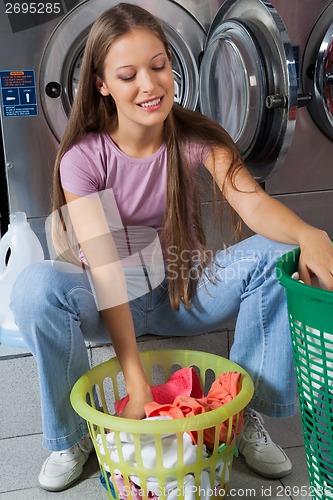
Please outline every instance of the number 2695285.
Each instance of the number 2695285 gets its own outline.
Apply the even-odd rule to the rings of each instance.
[[[61,6],[60,2],[53,3],[49,2],[17,2],[5,2],[5,13],[8,14],[61,14]]]

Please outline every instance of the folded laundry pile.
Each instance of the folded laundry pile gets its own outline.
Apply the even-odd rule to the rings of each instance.
[[[187,500],[194,500],[196,491],[195,476],[190,473],[185,475],[183,485],[179,486],[175,477],[169,476],[164,484],[160,485],[157,478],[153,476],[147,477],[147,484],[142,484],[139,476],[129,475],[129,481],[130,488],[126,487],[122,474],[119,469],[115,469],[109,477],[110,485],[114,482],[118,487],[121,500],[129,498],[132,492],[133,497],[142,499],[141,487],[150,493],[148,497],[154,500],[160,497],[162,490],[168,500],[177,500],[181,492]],[[191,437],[186,431],[183,435],[182,457],[179,457],[179,445],[177,435],[172,433],[167,433],[161,436],[161,444],[163,463],[165,469],[175,468],[181,459],[184,465],[193,465],[197,459],[197,445],[193,444]],[[147,469],[154,469],[157,464],[157,460],[155,436],[151,434],[141,434],[140,439],[140,453],[143,466]],[[134,439],[132,433],[120,432],[119,436],[123,457],[126,463],[134,467],[138,464]],[[200,497],[207,500],[215,494],[210,482],[209,470],[202,470],[200,480]],[[114,432],[109,432],[105,438],[107,452],[113,461],[120,463],[116,437]],[[224,480],[229,481],[229,472],[228,465],[221,460],[217,465],[215,472],[214,488],[218,489],[223,466],[227,467]],[[102,438],[99,434],[97,441],[101,455],[106,455]],[[171,420],[167,415],[148,418],[148,420]],[[202,454],[204,458],[208,458],[209,454],[204,444]],[[106,464],[105,469],[110,473]]]
[[[163,384],[152,386],[154,402],[145,405],[146,419],[156,420],[185,418],[206,413],[220,407],[235,398],[240,390],[240,382],[241,374],[237,372],[222,373],[213,383],[205,397],[196,371],[191,367],[178,370]],[[97,442],[101,456],[108,454],[113,462],[119,463],[118,447],[120,443],[123,457],[126,463],[135,467],[141,461],[145,468],[150,469],[156,467],[157,461],[156,440],[154,434],[140,434],[140,452],[141,456],[138,461],[136,454],[138,451],[132,433],[120,432],[117,437],[111,432],[104,437],[97,435]],[[179,443],[179,437],[174,433],[164,434],[159,442],[162,450],[163,465],[166,469],[176,467],[180,464],[191,465],[196,462],[198,450],[197,441],[198,432],[190,430],[182,434],[183,442],[181,447]],[[120,469],[109,470],[109,466],[104,467],[108,472],[111,491],[115,491],[113,485],[117,485],[121,499],[134,498],[142,498],[141,488],[147,489],[152,500],[157,500],[161,494],[161,487],[156,476],[149,476],[146,484],[142,486],[140,476],[130,475],[126,486]],[[208,499],[215,495],[214,488],[218,490],[221,474],[224,469],[224,482],[229,481],[229,458],[226,464],[222,459],[216,464],[214,486],[211,485],[209,468],[201,471],[200,484],[200,498]],[[194,500],[197,486],[193,472],[184,476],[182,487],[182,493],[187,500]],[[208,458],[214,445],[215,437],[215,427],[204,429],[203,436],[204,445],[200,448],[203,458]],[[163,492],[168,500],[176,500],[179,496],[179,486],[175,477],[169,476],[163,486]],[[241,431],[243,420],[243,412],[238,416],[234,415],[232,425],[232,438]],[[226,442],[228,430],[229,420],[220,424],[219,443]],[[128,401],[128,395],[114,404],[116,411],[120,416]],[[105,488],[105,478],[101,478],[102,482]],[[183,456],[179,456],[180,449]]]

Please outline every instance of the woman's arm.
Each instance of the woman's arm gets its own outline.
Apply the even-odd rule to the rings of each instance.
[[[236,172],[234,180],[235,188],[226,174],[230,165],[231,158],[229,153],[220,148],[215,148],[214,153],[211,153],[207,159],[205,166],[212,174],[227,200],[250,229],[257,233],[270,239],[284,243],[299,245],[301,249],[301,255],[299,263],[300,278],[306,283],[310,284],[312,274],[316,274],[320,278],[327,289],[333,290],[333,245],[325,232],[306,223],[287,207],[267,194],[258,184],[249,172],[246,167],[242,167]]]
[[[140,360],[136,340],[133,322],[128,300],[125,275],[113,238],[108,226],[101,201],[98,195],[94,197],[80,197],[64,191],[69,215],[78,241],[88,263],[96,297],[97,305],[107,329],[124,375],[126,386],[130,399],[121,415],[128,418],[144,418],[144,405],[153,400],[150,387]]]

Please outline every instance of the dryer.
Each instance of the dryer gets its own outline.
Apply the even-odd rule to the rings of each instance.
[[[298,91],[310,95],[312,99],[308,106],[298,110],[294,136],[287,155],[277,174],[266,181],[266,190],[290,207],[308,222],[327,231],[333,239],[333,4],[332,0],[295,0],[288,2],[281,0],[273,1],[287,28],[297,63],[297,73]]]
[[[250,169],[260,182],[277,171],[287,152],[292,139],[297,103],[296,66],[291,45],[281,18],[273,6],[260,0],[212,0],[206,3],[193,0],[132,0],[160,18],[171,46],[175,79],[175,100],[185,107],[199,110],[221,123],[233,137]],[[10,211],[25,210],[35,231],[43,239],[45,218],[50,214],[52,170],[57,147],[65,127],[76,89],[85,42],[90,27],[100,12],[119,2],[115,0],[86,0],[80,3],[75,1],[63,3],[54,0],[49,6],[44,18],[36,18],[36,12],[25,12],[24,25],[20,25],[23,12],[6,11],[5,4],[0,3],[0,70],[2,133],[4,145],[5,170]],[[34,4],[27,2],[28,9]]]

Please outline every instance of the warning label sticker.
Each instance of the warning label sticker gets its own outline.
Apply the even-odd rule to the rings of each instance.
[[[35,76],[34,70],[13,71],[9,70],[7,71],[0,71],[0,82],[2,101],[3,117],[11,117],[34,116],[38,115]]]

